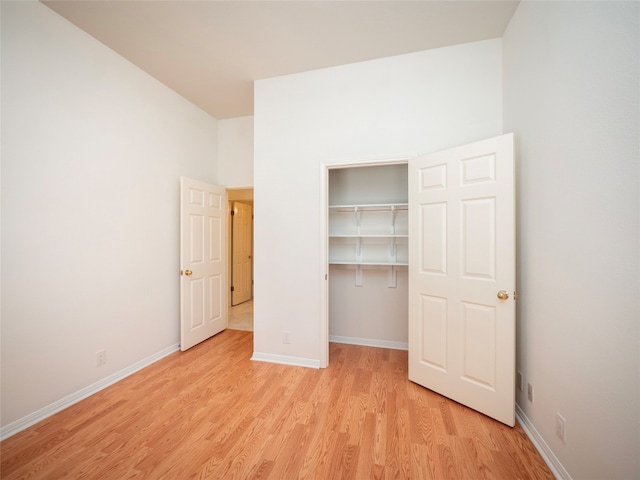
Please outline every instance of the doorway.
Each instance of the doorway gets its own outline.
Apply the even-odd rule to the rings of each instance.
[[[248,188],[228,190],[229,232],[228,252],[229,264],[228,270],[230,282],[228,328],[232,329],[252,331],[253,327],[253,188]]]
[[[401,163],[333,168],[328,171],[328,197],[329,341],[396,349],[407,350],[408,304],[408,163]]]
[[[322,195],[321,236],[321,261],[326,266],[324,283],[322,288],[320,362],[321,368],[329,365],[329,341],[401,349],[407,349],[407,239],[407,179],[408,157],[399,157],[340,163],[326,163],[321,166]]]

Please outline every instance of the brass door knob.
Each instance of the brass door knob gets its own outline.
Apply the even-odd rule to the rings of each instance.
[[[192,275],[193,272],[192,271],[187,269],[187,270],[184,271],[184,273],[187,277],[188,276]]]
[[[500,290],[497,294],[497,298],[501,300],[505,300],[509,298],[509,295],[507,291],[505,290]]]

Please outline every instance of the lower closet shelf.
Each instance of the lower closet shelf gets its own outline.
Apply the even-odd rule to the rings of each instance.
[[[335,268],[351,269],[355,269],[355,286],[359,287],[363,286],[363,270],[388,270],[388,279],[387,286],[390,288],[397,288],[397,273],[399,270],[406,271],[408,267],[408,263],[359,262],[337,261],[329,261],[329,264]]]

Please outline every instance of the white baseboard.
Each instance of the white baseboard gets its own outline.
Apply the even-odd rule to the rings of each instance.
[[[535,447],[539,452],[555,477],[560,480],[572,480],[572,478],[551,449],[539,433],[535,427],[517,403],[515,406],[516,414],[516,418]]]
[[[330,334],[329,338],[329,342],[348,344],[384,348],[400,350],[408,350],[408,344],[405,342],[388,341],[384,340],[368,339],[353,337],[334,336]]]
[[[265,353],[254,352],[250,360],[264,362],[306,367],[320,369],[320,361],[313,359]]]
[[[34,412],[3,427],[0,434],[0,441],[5,439],[71,406],[115,383],[148,366],[166,356],[179,350],[179,344],[175,344],[164,349],[94,383]]]

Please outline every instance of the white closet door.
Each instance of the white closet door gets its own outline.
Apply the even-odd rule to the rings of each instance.
[[[409,379],[415,382],[509,425],[514,426],[515,376],[515,239],[513,137],[509,134],[415,159],[409,163]]]

